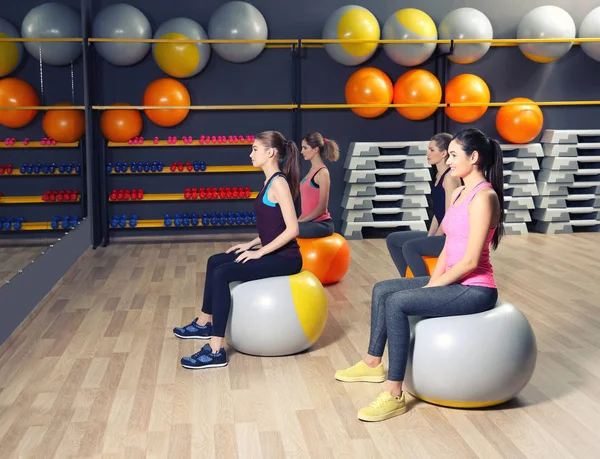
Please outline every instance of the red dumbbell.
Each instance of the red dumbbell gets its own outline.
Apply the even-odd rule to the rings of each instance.
[[[192,163],[188,162],[186,164],[186,168],[189,172],[193,171],[193,167]]]
[[[191,199],[191,193],[188,188],[187,191],[184,192],[184,199],[187,200]]]
[[[177,163],[175,162],[174,161],[170,167],[171,172],[175,172],[177,168]]]

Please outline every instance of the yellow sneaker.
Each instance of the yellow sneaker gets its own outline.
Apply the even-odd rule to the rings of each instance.
[[[385,391],[378,396],[376,400],[367,407],[361,409],[358,413],[358,419],[365,421],[382,421],[405,413],[406,409],[404,391],[400,397],[392,397],[389,392]]]
[[[360,362],[344,370],[338,370],[335,374],[335,378],[340,381],[347,382],[373,382],[380,383],[385,381],[385,374],[382,362],[375,368],[369,367],[362,359]]]

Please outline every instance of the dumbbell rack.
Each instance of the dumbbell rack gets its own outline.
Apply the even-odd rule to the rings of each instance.
[[[158,139],[133,142],[107,142],[108,151],[112,153],[109,159],[113,166],[107,173],[109,194],[123,187],[115,185],[114,180],[128,176],[182,176],[180,187],[170,178],[169,192],[163,193],[154,192],[154,185],[147,182],[148,186],[128,186],[124,189],[135,189],[143,191],[142,198],[133,200],[115,200],[108,196],[110,230],[159,228],[166,229],[189,229],[210,227],[219,231],[236,228],[254,226],[253,222],[231,223],[230,214],[252,210],[247,208],[226,212],[208,212],[211,214],[226,215],[224,224],[219,216],[217,224],[212,218],[203,224],[202,214],[214,209],[215,201],[226,203],[251,201],[258,195],[258,191],[250,191],[247,185],[243,186],[245,193],[239,196],[226,196],[226,186],[206,187],[214,192],[207,198],[201,198],[199,191],[213,174],[229,174],[233,173],[262,174],[262,170],[249,165],[214,165],[215,159],[211,160],[198,153],[193,161],[187,154],[187,159],[183,160],[175,155],[179,148],[173,150],[173,155],[167,161],[164,154],[152,153],[158,147],[178,147],[199,148],[222,147],[252,146],[252,141],[239,141],[201,142],[196,138],[191,141]],[[145,165],[139,168],[140,156],[132,152],[127,154],[131,158],[136,157],[138,166],[132,172],[130,161],[125,168],[119,167],[115,172],[114,167],[121,155],[117,152],[121,149],[135,149],[142,147],[153,147],[141,162]],[[187,203],[177,207],[165,207],[158,203],[183,202]],[[153,208],[147,209],[146,202],[154,202],[162,212]],[[129,202],[129,212],[119,212],[119,206],[124,207]],[[203,179],[191,178],[204,174],[210,174]],[[181,216],[178,220],[181,224],[175,225],[175,215]],[[190,209],[190,201],[198,204]],[[240,188],[232,183],[230,188]],[[142,206],[134,209],[131,204]],[[196,191],[192,197],[192,186]],[[115,218],[120,224],[114,225]],[[132,217],[135,224],[130,224]],[[173,164],[180,166],[174,168]],[[122,224],[123,219],[127,224]]]
[[[546,130],[542,137],[544,156],[538,178],[538,187],[541,195],[536,199],[536,209],[534,213],[535,227],[538,232],[553,234],[570,233],[584,231],[600,232],[600,130]]]
[[[80,196],[84,190],[83,167],[83,142],[65,143],[53,143],[45,141],[26,141],[0,141],[0,168],[4,168],[0,174],[0,234],[5,238],[9,233],[58,231],[73,228],[85,214],[86,201]],[[60,191],[77,191],[77,199],[59,200],[50,198],[57,197]],[[15,187],[16,183],[27,184],[29,195],[20,194]],[[67,210],[57,211],[56,205]],[[19,150],[14,155],[10,150]],[[57,191],[56,195],[52,195],[51,191]],[[50,148],[51,152],[42,151]],[[4,165],[12,165],[7,169]],[[61,224],[66,221],[68,226]]]
[[[503,154],[504,186],[505,231],[507,235],[528,234],[528,224],[532,221],[531,212],[535,206],[534,200],[539,194],[534,173],[539,170],[539,162],[538,158],[543,157],[543,150],[540,143],[532,144],[500,144]]]
[[[344,178],[346,185],[342,203],[343,211],[342,235],[347,239],[363,239],[363,228],[382,228],[387,229],[428,231],[425,221],[429,220],[427,196],[431,193],[431,173],[426,157],[429,141],[411,141],[407,142],[359,142],[351,143],[346,157],[345,166],[346,172]]]

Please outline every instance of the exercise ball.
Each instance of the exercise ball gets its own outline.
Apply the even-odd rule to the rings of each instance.
[[[152,29],[149,21],[145,15],[137,8],[128,4],[118,3],[103,8],[93,20],[92,34],[93,38],[130,39],[152,39]],[[150,49],[150,43],[101,42],[94,42],[96,49],[103,59],[115,66],[128,66],[136,64],[144,59]]]
[[[141,113],[137,110],[133,109],[119,109],[113,110],[109,109],[102,112],[100,119],[100,125],[102,134],[107,140],[115,142],[125,142],[138,136],[142,133],[143,125],[143,121]],[[114,103],[113,106],[131,106],[129,103]]]
[[[23,44],[19,42],[0,42],[0,78],[8,75],[15,70],[22,60],[23,54]],[[17,28],[3,18],[0,18],[0,38],[20,38]]]
[[[315,276],[308,271],[303,270],[299,274],[266,278],[242,283],[232,281],[230,288],[232,301],[229,319],[226,331],[226,338],[233,348],[242,353],[259,356],[279,356],[296,354],[309,348],[317,342],[325,328],[328,312],[327,297],[323,286]]]
[[[393,104],[440,104],[442,97],[442,87],[436,76],[432,73],[423,69],[414,69],[408,71],[398,78],[393,88]],[[396,107],[397,112],[406,118],[412,120],[422,120],[435,113],[438,107]]]
[[[81,18],[80,14],[69,6],[60,3],[48,2],[31,9],[23,19],[21,27],[21,34],[23,38],[82,38]],[[72,42],[25,42],[24,46],[30,55],[44,64],[59,66],[67,65],[76,60],[82,53],[82,43]]]
[[[208,28],[208,36],[213,40],[267,40],[268,34],[268,28],[265,18],[257,8],[249,3],[240,1],[232,1],[222,5],[214,12],[209,21]],[[264,48],[266,43],[215,43],[211,45],[214,50],[221,58],[234,63],[243,63],[251,61],[260,55]]]
[[[347,272],[350,266],[351,258],[350,248],[348,243],[344,237],[337,233],[333,233],[332,235],[318,238],[297,238],[303,260],[303,264],[302,268],[311,272],[316,276],[323,285],[327,285],[337,282],[343,278]]]
[[[21,79],[8,77],[0,80],[0,106],[10,106],[14,107],[23,106],[40,106],[40,100],[36,90],[28,83]],[[10,128],[20,128],[26,126],[36,117],[37,110],[0,110],[0,124]]]
[[[155,43],[152,48],[154,60],[162,71],[175,78],[186,78],[194,76],[203,70],[208,62],[210,55],[210,45],[207,43]],[[207,40],[208,36],[200,24],[190,19],[184,18],[176,18],[163,23],[157,30],[154,37],[156,39],[185,40]]]
[[[346,5],[335,10],[328,18],[323,29],[323,39],[332,40],[380,40],[381,32],[377,18],[366,8],[356,5]],[[325,43],[324,47],[329,56],[338,63],[348,66],[355,66],[363,63],[372,57],[378,46],[378,42],[365,42],[363,43]]]
[[[404,8],[389,16],[384,25],[382,31],[382,38],[385,40],[436,40],[438,36],[437,28],[434,22],[430,16],[421,10],[414,8]],[[400,44],[384,43],[383,48],[385,53],[392,61],[400,65],[410,67],[422,64],[430,58],[434,52],[436,47],[436,43],[409,44]]]
[[[517,39],[548,39],[552,38],[569,39],[574,39],[576,35],[576,26],[571,16],[563,9],[557,6],[550,5],[546,5],[535,8],[527,13],[520,22],[517,31]],[[571,41],[566,43],[519,43],[519,47],[521,51],[526,57],[535,62],[542,63],[547,63],[555,61],[567,54],[573,44]]]
[[[421,257],[425,263],[427,271],[429,276],[431,276],[434,271],[436,265],[438,260],[438,257],[427,256],[423,256]],[[405,276],[407,278],[414,278],[414,275],[410,267],[407,267],[406,273]]]
[[[148,85],[144,93],[143,102],[143,106],[163,106],[172,107],[177,106],[186,107],[190,106],[191,101],[189,93],[184,85],[178,81],[170,78],[162,78],[154,81]],[[153,123],[159,126],[166,127],[172,127],[182,122],[187,116],[189,112],[189,108],[176,109],[145,109],[144,112]]]
[[[453,39],[493,39],[493,27],[487,16],[480,11],[476,9],[468,7],[464,7],[453,10],[444,17],[440,23],[438,29],[440,39],[448,40]],[[448,56],[448,59],[455,63],[464,64],[469,64],[475,62],[483,57],[487,52],[491,46],[491,42],[485,43],[463,44],[455,44],[453,54]],[[440,50],[444,53],[450,52],[450,44],[440,44]]]
[[[348,80],[345,86],[345,99],[348,104],[391,104],[393,96],[393,87],[391,79],[382,71],[373,67],[364,67],[354,72]],[[373,108],[350,108],[355,114],[364,118],[374,118],[386,112],[388,107],[375,107]]]
[[[526,98],[513,98],[507,102],[522,102],[522,104],[516,105],[506,105],[501,107],[498,112],[496,118],[496,128],[501,137],[514,144],[524,144],[530,142],[539,135],[543,127],[544,118],[541,108],[530,99]]]
[[[493,309],[476,314],[431,318],[409,317],[411,337],[404,387],[411,395],[428,402],[443,406],[461,408],[479,408],[501,404],[515,397],[529,382],[534,372],[537,356],[536,336],[526,317],[514,305],[499,299]]]
[[[488,86],[484,80],[478,76],[473,74],[461,74],[451,79],[447,84],[445,90],[445,102],[449,104],[456,103],[490,103],[490,91]],[[487,106],[453,107],[445,107],[445,112],[448,117],[457,122],[464,123],[470,123],[476,121],[484,115],[488,108]]]
[[[584,18],[579,27],[579,38],[596,38],[600,37],[600,7],[597,7],[588,13]],[[589,57],[597,61],[600,61],[600,42],[582,42],[580,45],[584,53]]]
[[[74,110],[47,110],[43,117],[42,127],[45,134],[49,137],[61,143],[69,143],[78,141],[83,135],[85,131],[85,118],[83,110]],[[73,104],[66,102],[62,102],[54,105],[57,106],[72,106]]]

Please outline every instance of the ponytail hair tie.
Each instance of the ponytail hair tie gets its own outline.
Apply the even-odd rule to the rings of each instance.
[[[328,139],[327,138],[323,138],[323,142],[326,143],[327,143]]]

